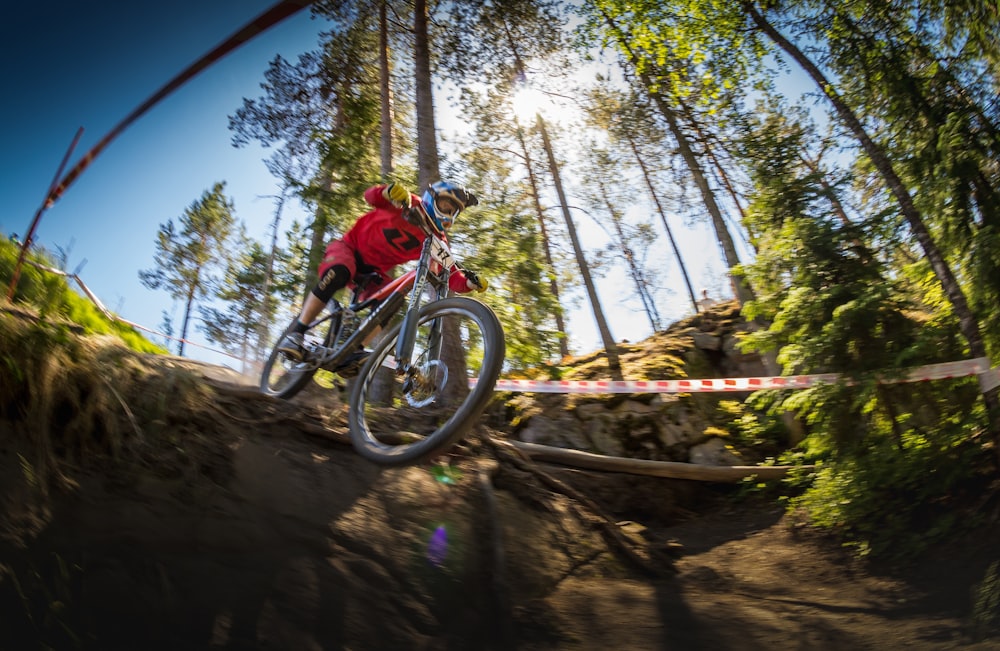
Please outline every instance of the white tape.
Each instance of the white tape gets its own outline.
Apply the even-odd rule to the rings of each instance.
[[[981,391],[985,393],[1000,386],[1000,367],[997,367],[980,374],[979,376]]]
[[[736,378],[624,381],[602,380],[589,381],[497,380],[495,391],[546,393],[599,394],[618,393],[684,393],[707,392],[745,392],[763,389],[802,389],[825,383],[835,383],[842,377],[836,373],[808,375]],[[988,359],[984,358],[928,365],[905,370],[897,377],[887,377],[881,381],[886,384],[944,379],[986,374],[990,371]]]

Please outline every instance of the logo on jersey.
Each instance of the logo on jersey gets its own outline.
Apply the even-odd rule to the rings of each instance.
[[[421,246],[421,242],[412,233],[406,232],[396,228],[387,228],[382,231],[388,243],[394,248],[402,252],[410,251]]]

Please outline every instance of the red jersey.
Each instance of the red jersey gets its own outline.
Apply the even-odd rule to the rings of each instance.
[[[376,185],[365,191],[364,200],[374,208],[358,219],[342,238],[343,242],[359,255],[364,264],[374,267],[385,277],[393,267],[419,258],[426,235],[419,227],[408,222],[402,217],[403,209],[395,206],[383,197],[384,185]],[[464,293],[472,290],[463,273],[454,269],[448,282],[452,291]],[[415,203],[421,200],[415,195],[411,195],[411,202]],[[348,266],[353,270],[354,264]]]

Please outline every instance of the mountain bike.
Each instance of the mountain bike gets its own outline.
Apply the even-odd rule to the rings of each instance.
[[[303,389],[320,368],[354,379],[349,401],[349,436],[356,451],[369,460],[386,465],[418,463],[448,450],[462,438],[488,404],[505,357],[504,330],[490,306],[468,296],[449,296],[448,279],[453,269],[461,269],[444,240],[425,227],[427,235],[415,268],[393,280],[362,301],[358,300],[367,278],[358,276],[351,302],[344,305],[335,297],[304,335],[305,358],[298,362],[289,360],[274,347],[262,370],[260,391],[287,400]],[[360,369],[345,366],[370,339],[385,329]]]

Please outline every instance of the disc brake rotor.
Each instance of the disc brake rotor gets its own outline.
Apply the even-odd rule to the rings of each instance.
[[[413,369],[404,382],[403,386],[404,396],[409,405],[416,408],[424,407],[435,401],[447,382],[448,372],[447,366],[438,360],[434,360]]]

